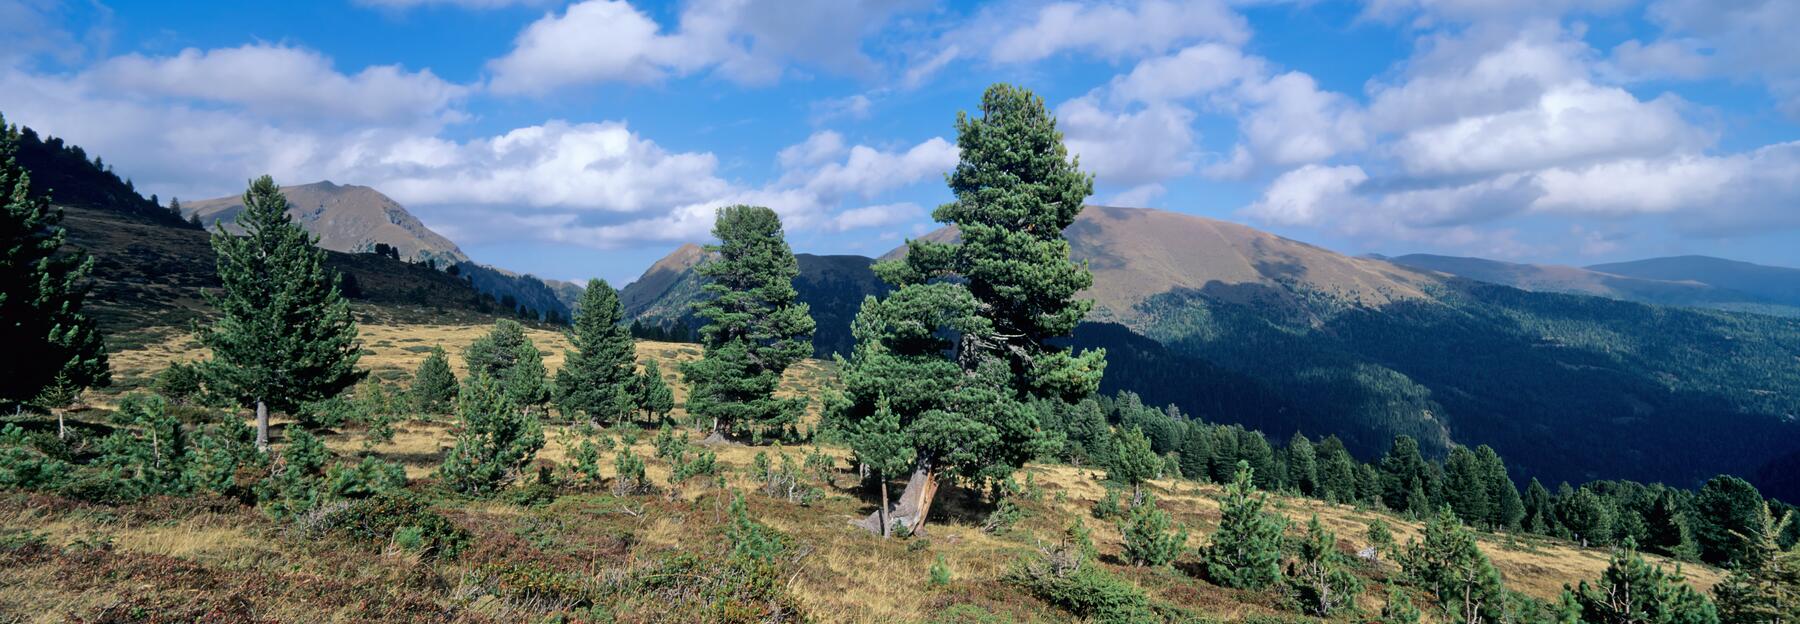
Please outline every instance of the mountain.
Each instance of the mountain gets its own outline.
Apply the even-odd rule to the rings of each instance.
[[[350,253],[372,252],[377,244],[385,244],[396,249],[401,259],[418,262],[430,260],[444,266],[469,261],[468,257],[454,243],[430,229],[398,203],[373,188],[365,186],[334,184],[328,180],[309,184],[280,187],[290,204],[288,214],[319,239],[319,245],[326,249]],[[224,224],[228,231],[236,231],[235,218],[244,207],[240,196],[183,202],[183,211],[195,216],[210,230],[215,224]]]
[[[1246,424],[1274,436],[1335,434],[1364,459],[1383,452],[1394,435],[1413,435],[1428,453],[1442,456],[1452,445],[1490,444],[1506,457],[1516,479],[1580,480],[1626,478],[1691,486],[1717,473],[1754,475],[1800,446],[1800,397],[1786,390],[1800,385],[1800,320],[1658,306],[1595,297],[1523,290],[1372,258],[1354,258],[1229,222],[1153,210],[1090,206],[1066,232],[1074,259],[1086,261],[1095,274],[1095,310],[1069,343],[1108,349],[1107,390],[1128,390],[1210,421]],[[683,248],[629,288],[636,315],[683,310],[699,292],[691,271],[699,248]],[[847,331],[859,297],[823,297],[804,291],[822,333]],[[820,281],[819,266],[803,261],[801,282]],[[871,276],[840,280],[879,293]],[[956,232],[944,228],[924,238],[953,241]],[[882,257],[904,257],[904,247]]]
[[[819,357],[828,357],[834,353],[848,355],[855,342],[850,334],[850,323],[865,296],[886,294],[888,287],[874,276],[870,267],[875,260],[856,255],[819,255],[795,254],[800,273],[793,283],[801,300],[809,303],[817,328],[814,339],[814,354]],[[625,318],[652,326],[671,328],[679,324],[689,327],[701,325],[691,310],[691,304],[702,296],[700,278],[693,269],[709,257],[700,245],[685,244],[655,263],[638,278],[619,291]]]
[[[520,306],[547,318],[570,318],[574,303],[579,297],[580,287],[564,283],[554,288],[541,279],[474,262],[452,242],[429,228],[398,203],[371,187],[323,182],[281,187],[290,204],[289,215],[319,238],[320,247],[348,253],[369,253],[382,244],[394,249],[400,259],[422,263],[429,261],[441,267],[456,267],[459,275],[470,281],[478,291],[492,295],[506,307]],[[235,229],[235,217],[243,208],[241,197],[226,197],[182,203],[185,212],[196,217],[208,228],[222,223],[229,232]]]
[[[1693,282],[1747,294],[1761,299],[1770,304],[1800,308],[1800,269],[1770,266],[1703,256],[1692,255],[1649,259],[1629,262],[1594,265],[1588,269],[1614,274],[1646,279]]]
[[[1560,265],[1521,264],[1477,258],[1418,254],[1381,259],[1404,266],[1533,291],[1589,295],[1653,304],[1751,311],[1800,317],[1800,296],[1792,303],[1784,303],[1765,292],[1760,293],[1703,279],[1655,276],[1653,271],[1633,275],[1631,266],[1655,267],[1665,259],[1584,268]],[[1744,264],[1748,267],[1799,272],[1795,270]],[[1738,265],[1730,261],[1717,261]]]

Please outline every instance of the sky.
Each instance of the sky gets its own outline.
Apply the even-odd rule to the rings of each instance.
[[[194,199],[234,195],[265,172],[286,185],[326,180],[378,188],[480,261],[556,279],[604,278],[620,286],[682,242],[706,242],[715,208],[738,203],[774,207],[796,252],[878,254],[932,228],[931,209],[951,199],[942,175],[957,162],[955,119],[996,82],[1031,88],[1055,112],[1067,145],[1097,182],[1091,203],[1156,208],[1239,222],[1345,253],[1435,253],[1574,265],[1691,253],[1800,267],[1800,51],[1800,3],[1793,0],[1191,0],[937,2],[930,0],[372,0],[288,2],[0,0],[0,115],[96,153],[145,193]]]

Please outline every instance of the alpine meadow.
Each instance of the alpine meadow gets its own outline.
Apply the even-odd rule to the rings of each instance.
[[[1800,624],[1800,267],[1800,74],[1787,33],[1800,27],[1800,5],[1786,0],[1623,0],[1548,2],[1133,0],[363,0],[269,3],[0,0],[0,622],[538,622]]]

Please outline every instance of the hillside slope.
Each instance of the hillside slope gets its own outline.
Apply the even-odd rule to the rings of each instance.
[[[1781,303],[1779,299],[1700,279],[1704,274],[1691,274],[1687,277],[1669,278],[1630,275],[1634,266],[1654,267],[1659,260],[1584,268],[1560,265],[1521,264],[1468,257],[1410,254],[1385,259],[1390,262],[1414,268],[1533,291],[1588,295],[1652,304],[1752,311],[1792,316],[1800,315],[1800,307]],[[1618,267],[1618,273],[1601,270],[1606,267]]]
[[[398,203],[373,188],[354,185],[337,185],[327,180],[308,184],[280,187],[290,204],[289,215],[319,239],[319,245],[325,249],[350,253],[366,253],[374,250],[378,242],[395,248],[402,259],[419,262],[430,260],[444,266],[469,261],[468,257],[453,242],[430,229]],[[208,229],[222,223],[228,231],[237,231],[235,220],[243,206],[241,197],[232,196],[183,203],[184,212],[197,216]]]
[[[1368,258],[1353,258],[1235,224],[1163,211],[1091,207],[1067,231],[1073,256],[1094,270],[1096,309],[1071,344],[1108,349],[1111,363],[1104,385],[1109,390],[1129,390],[1211,420],[1253,426],[1281,439],[1292,433],[1338,434],[1359,457],[1374,457],[1399,433],[1416,437],[1429,454],[1440,455],[1456,444],[1491,444],[1507,457],[1517,480],[1539,477],[1549,482],[1625,478],[1689,486],[1718,473],[1754,475],[1800,446],[1800,397],[1783,389],[1800,386],[1800,320],[1662,307],[1592,297],[1524,291]],[[691,250],[660,262],[631,292],[632,309],[643,315],[682,310],[697,292]],[[854,317],[856,297],[824,297],[802,291],[820,322],[821,335]],[[954,230],[941,229],[924,238],[954,241]],[[819,267],[802,260],[804,283]],[[879,284],[863,274],[850,283]],[[904,247],[882,257],[903,257]]]
[[[1770,266],[1703,256],[1678,256],[1590,266],[1590,270],[1646,279],[1699,282],[1716,288],[1727,289],[1758,297],[1776,305],[1800,308],[1800,269]]]

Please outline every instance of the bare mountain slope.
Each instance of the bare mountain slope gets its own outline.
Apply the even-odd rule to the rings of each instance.
[[[1793,316],[1800,313],[1800,295],[1785,304],[1771,293],[1751,290],[1739,290],[1744,284],[1726,279],[1716,283],[1703,279],[1710,273],[1673,271],[1662,278],[1652,271],[1643,276],[1631,275],[1633,267],[1658,267],[1660,263],[1674,259],[1657,259],[1584,268],[1571,266],[1512,263],[1479,258],[1418,254],[1411,254],[1385,259],[1395,264],[1533,291],[1588,295],[1655,304],[1753,311]],[[1717,262],[1766,269],[1778,276],[1781,269],[1724,261]]]
[[[290,202],[289,214],[309,231],[320,237],[320,246],[334,251],[361,253],[373,250],[378,242],[395,247],[401,258],[414,261],[434,260],[444,266],[469,261],[468,257],[454,243],[427,227],[398,203],[371,187],[334,184],[328,180],[314,183],[280,188]],[[233,196],[183,203],[184,211],[198,216],[209,229],[216,223],[223,223],[233,232],[236,215],[243,209],[242,198]]]

